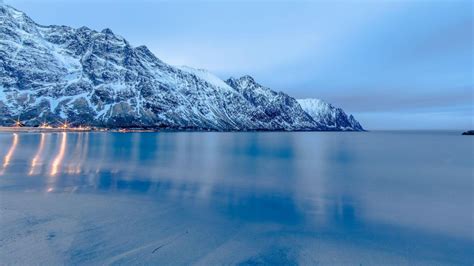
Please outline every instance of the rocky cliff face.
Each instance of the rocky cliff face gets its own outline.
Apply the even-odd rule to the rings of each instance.
[[[337,130],[307,114],[293,98],[283,93],[278,93],[259,85],[250,77],[246,76],[239,79],[230,79],[225,82],[206,71],[183,67],[173,67],[156,58],[145,46],[133,47],[123,38],[106,29],[99,32],[85,27],[77,29],[64,26],[39,26],[24,13],[0,3],[0,125],[10,125],[18,116],[26,125],[35,126],[43,122],[57,124],[67,120],[70,124],[110,127],[143,127],[206,130]]]
[[[244,76],[238,79],[232,78],[226,80],[226,83],[244,97],[251,105],[262,113],[266,115],[261,117],[262,120],[277,125],[283,125],[287,128],[291,128],[294,125],[299,125],[308,128],[317,128],[320,130],[332,130],[324,124],[314,119],[304,111],[295,99],[282,92],[276,92],[255,82],[253,78],[249,76]]]
[[[323,101],[319,99],[297,99],[298,102],[305,112],[307,112],[314,120],[319,122],[330,128],[337,130],[350,131],[363,131],[364,129],[360,124],[352,115],[348,115],[340,108],[335,107],[330,104]]]

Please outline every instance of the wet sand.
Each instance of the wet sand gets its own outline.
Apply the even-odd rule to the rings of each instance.
[[[462,137],[457,131],[439,132],[389,132],[348,133],[175,133],[124,134],[99,132],[21,133],[0,133],[0,265],[127,265],[132,264],[159,265],[473,265],[472,208],[472,162],[474,157],[471,138]]]

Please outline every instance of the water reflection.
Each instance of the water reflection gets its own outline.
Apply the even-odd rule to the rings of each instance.
[[[79,174],[83,171],[82,169],[85,162],[88,154],[89,142],[89,133],[85,132],[87,133],[77,133],[76,135],[75,146],[71,153],[71,154],[67,168],[66,172],[69,174]]]
[[[62,132],[61,135],[61,142],[60,147],[58,153],[52,163],[51,171],[50,175],[53,176],[54,176],[58,173],[58,169],[61,165],[62,160],[63,161],[66,150],[67,139],[67,135],[69,135],[65,132]]]
[[[9,165],[11,160],[11,158],[13,155],[17,146],[19,137],[17,133],[13,133],[13,141],[11,146],[4,158],[2,168],[0,171],[0,175],[2,175],[6,172],[5,171]]]
[[[29,175],[31,175],[35,174],[35,171],[42,154],[44,147],[45,138],[46,134],[44,133],[40,133],[41,135],[40,142],[38,150],[35,155],[31,162],[31,168],[29,172]]]
[[[187,210],[199,210],[229,220],[255,224],[276,224],[314,233],[329,232],[356,234],[361,237],[386,236],[379,228],[402,234],[422,229],[427,234],[441,234],[463,238],[469,237],[470,220],[465,210],[472,209],[470,182],[472,152],[469,143],[461,145],[456,138],[449,135],[441,140],[433,140],[424,135],[414,139],[400,139],[395,135],[375,135],[344,133],[252,133],[244,134],[222,133],[168,133],[146,134],[92,133],[63,133],[56,134],[22,135],[21,145],[17,135],[0,135],[0,142],[7,151],[2,168],[2,174],[9,165],[8,174],[0,178],[0,188],[54,192],[143,195],[160,202],[170,202]],[[444,159],[454,154],[452,147],[457,147],[456,153],[461,155],[451,160],[450,168],[430,169],[444,163]],[[432,143],[438,143],[443,147],[432,154]],[[443,209],[438,208],[440,201],[448,206]],[[10,165],[12,154],[15,153],[15,163]],[[439,220],[444,217],[458,217],[452,220]],[[25,177],[26,172],[36,178]],[[397,237],[390,236],[390,242]]]

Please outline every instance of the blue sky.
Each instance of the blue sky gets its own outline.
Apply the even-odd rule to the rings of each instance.
[[[261,84],[299,98],[315,97],[324,99],[353,113],[367,129],[473,129],[474,82],[473,78],[474,44],[474,8],[471,1],[426,0],[306,1],[198,1],[67,0],[6,0],[5,2],[25,12],[40,24],[61,24],[75,27],[86,26],[99,30],[107,27],[126,38],[134,45],[146,45],[160,58],[168,63],[208,69],[222,78],[250,74]]]

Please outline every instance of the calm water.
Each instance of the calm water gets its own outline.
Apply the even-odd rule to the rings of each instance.
[[[472,265],[474,261],[474,167],[474,138],[455,132],[403,132],[332,133],[37,133],[0,133],[0,208],[0,260],[9,263],[102,263],[223,264],[431,264],[457,264]]]

